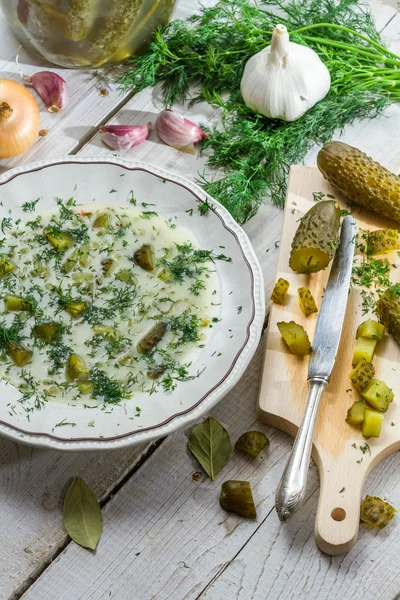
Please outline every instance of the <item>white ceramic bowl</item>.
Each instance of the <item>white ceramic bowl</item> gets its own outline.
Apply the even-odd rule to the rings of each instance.
[[[139,206],[142,201],[156,204],[151,208],[167,219],[177,216],[179,224],[188,228],[196,235],[200,247],[217,250],[231,257],[233,262],[218,261],[216,267],[221,289],[220,322],[215,326],[205,347],[195,355],[192,372],[205,368],[205,372],[198,378],[179,384],[173,392],[164,392],[151,395],[138,395],[109,412],[100,408],[88,409],[48,402],[42,409],[31,412],[29,420],[19,400],[20,395],[16,388],[0,380],[0,434],[16,441],[38,446],[70,450],[89,450],[118,448],[162,437],[205,415],[225,395],[242,376],[256,349],[261,333],[264,316],[264,289],[261,269],[247,236],[226,210],[197,186],[184,178],[145,164],[116,159],[66,157],[61,159],[46,160],[11,170],[0,177],[0,219],[10,216],[25,220],[33,216],[22,211],[21,204],[41,197],[40,211],[53,208],[55,196],[67,199],[73,196],[77,203],[98,202],[122,205],[128,205],[132,189]],[[214,205],[204,217],[198,213],[197,206],[206,199]],[[140,417],[136,416],[136,405],[141,407]],[[61,422],[76,424],[56,427]],[[110,194],[110,189],[118,192]]]

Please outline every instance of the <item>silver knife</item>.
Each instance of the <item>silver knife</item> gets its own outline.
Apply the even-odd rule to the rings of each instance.
[[[340,243],[335,255],[320,311],[312,345],[312,352],[309,365],[308,376],[309,394],[303,418],[293,445],[290,457],[282,476],[276,494],[276,509],[280,520],[285,523],[302,504],[305,496],[312,444],[313,433],[321,396],[328,383],[335,361],[339,345],[348,297],[353,261],[356,232],[356,225],[352,216],[346,216],[343,220],[340,237]]]

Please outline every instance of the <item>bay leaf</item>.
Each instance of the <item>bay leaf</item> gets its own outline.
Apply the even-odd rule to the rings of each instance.
[[[70,486],[65,496],[63,508],[63,518],[65,528],[72,539],[80,546],[94,550],[96,547],[101,536],[103,528],[103,522],[101,510],[98,502],[95,496],[83,479],[79,477],[75,477]]]
[[[214,479],[226,464],[232,452],[232,446],[229,434],[222,424],[212,417],[208,417],[206,420],[194,427],[189,438],[189,449],[212,480]]]

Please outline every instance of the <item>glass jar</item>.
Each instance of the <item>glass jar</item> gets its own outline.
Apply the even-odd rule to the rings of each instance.
[[[121,61],[130,55],[141,51],[148,45],[157,26],[167,24],[176,0],[0,0],[2,8],[14,33],[27,49],[58,65],[75,68],[96,67]]]

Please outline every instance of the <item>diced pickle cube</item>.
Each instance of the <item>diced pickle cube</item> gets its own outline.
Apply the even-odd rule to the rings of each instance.
[[[93,325],[93,330],[95,334],[100,334],[107,338],[108,339],[112,339],[116,337],[116,331],[113,327],[102,325]]]
[[[79,252],[76,248],[69,256],[66,260],[63,265],[63,269],[68,273],[74,269],[74,268],[77,264],[79,256]]]
[[[162,365],[158,365],[148,371],[147,372],[147,377],[153,380],[157,379],[164,374],[166,370],[166,366]]]
[[[2,279],[3,278],[16,269],[16,266],[7,256],[3,255],[0,258],[0,279]]]
[[[308,317],[312,314],[319,312],[314,299],[309,289],[301,286],[298,290],[298,295],[301,308],[305,316]]]
[[[34,329],[34,333],[37,337],[46,342],[49,343],[54,339],[58,332],[58,328],[55,324],[51,322],[42,323],[35,325]]]
[[[364,419],[365,405],[363,401],[356,401],[348,410],[346,420],[347,423],[351,425],[357,425],[362,423]]]
[[[382,425],[384,418],[384,414],[368,408],[365,408],[364,415],[364,419],[362,423],[362,432],[363,436],[367,438],[372,437],[379,437],[381,432]]]
[[[50,227],[43,231],[44,236],[57,252],[64,252],[73,246],[75,242],[71,234],[67,232],[60,231]]]
[[[167,283],[172,283],[173,281],[173,276],[171,272],[165,269],[163,269],[157,276],[159,279]]]
[[[279,278],[276,283],[272,292],[271,297],[272,302],[276,304],[283,305],[285,301],[288,290],[290,285],[288,281],[282,278]]]
[[[110,219],[108,213],[103,213],[99,215],[98,215],[93,223],[93,228],[106,228],[109,224]]]
[[[368,233],[367,238],[367,254],[372,255],[386,254],[393,251],[398,250],[399,246],[398,241],[398,230],[390,229],[385,229],[383,230],[379,230]]]
[[[378,497],[367,495],[361,505],[360,517],[362,521],[378,529],[383,529],[395,515],[397,511],[391,504]]]
[[[372,362],[377,342],[376,339],[367,338],[363,337],[359,337],[357,340],[356,345],[353,356],[352,365],[356,367],[363,357],[367,362]]]
[[[135,285],[137,281],[130,269],[125,269],[118,271],[115,275],[115,279],[130,285]]]
[[[371,363],[366,361],[365,358],[361,358],[361,359],[355,368],[350,372],[349,376],[355,388],[360,392],[366,387],[368,383],[373,377],[375,373],[375,368]]]
[[[80,247],[78,252],[79,264],[82,267],[88,267],[90,262],[90,244],[86,243],[87,244],[84,244]]]
[[[388,408],[389,404],[393,399],[394,395],[391,389],[384,382],[377,379],[372,379],[361,393],[362,396],[372,407],[381,412],[386,412]]]
[[[31,302],[19,296],[7,295],[4,300],[5,306],[5,311],[30,311],[32,307]]]
[[[88,380],[78,380],[77,382],[77,386],[79,390],[82,394],[87,395],[92,394],[92,393],[94,389],[94,385],[92,381]]]
[[[33,263],[34,267],[35,268],[31,271],[31,275],[34,277],[38,277],[42,279],[46,278],[48,274],[48,269],[47,265],[36,258],[35,258]]]
[[[101,261],[102,270],[104,277],[108,277],[110,276],[113,269],[114,266],[115,268],[115,263],[114,259],[110,258],[106,258]]]
[[[311,351],[311,345],[307,334],[303,327],[292,321],[290,322],[278,322],[277,326],[281,334],[284,341],[287,345],[292,353],[296,355],[308,355]]]
[[[12,360],[17,367],[22,367],[30,363],[32,359],[33,353],[30,351],[21,343],[13,341],[9,341],[6,345],[6,350]]]
[[[138,342],[137,347],[138,351],[145,354],[150,353],[162,339],[165,334],[167,330],[167,324],[161,321],[152,327],[152,329]]]
[[[88,273],[81,272],[77,273],[73,273],[71,277],[75,285],[79,285],[85,282],[92,282],[94,278],[93,273]]]
[[[245,481],[230,480],[223,483],[221,487],[220,502],[221,507],[228,512],[235,513],[244,518],[255,519],[257,515],[252,493],[251,487],[249,482]]]
[[[65,311],[69,313],[73,318],[77,318],[81,316],[88,307],[89,306],[88,302],[84,301],[74,301],[65,306]]]
[[[372,319],[369,319],[359,325],[357,329],[356,338],[362,337],[372,339],[381,340],[385,332],[385,326],[378,322]]]
[[[145,244],[135,252],[133,257],[135,263],[145,271],[154,271],[154,264],[153,253],[150,245]]]
[[[89,377],[89,371],[83,358],[77,354],[73,353],[68,357],[66,368],[66,373],[67,377],[70,381],[81,380],[87,380]]]

